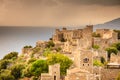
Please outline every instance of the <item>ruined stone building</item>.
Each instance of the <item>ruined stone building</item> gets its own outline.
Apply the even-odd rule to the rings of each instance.
[[[81,48],[91,48],[92,46],[92,35],[91,37],[93,30],[93,25],[89,25],[87,26],[83,29],[69,30],[68,30],[65,28],[64,27],[61,31],[58,29],[56,29],[55,34],[53,36],[53,40],[56,44],[62,42],[64,42],[63,49],[63,51],[67,52],[71,52],[78,47]]]
[[[104,51],[106,47],[107,48],[108,47],[112,44],[118,42],[118,34],[112,30],[106,29],[97,29],[96,32],[96,34],[100,34],[100,37],[94,37],[93,40],[93,45],[99,45],[101,50],[103,49]]]

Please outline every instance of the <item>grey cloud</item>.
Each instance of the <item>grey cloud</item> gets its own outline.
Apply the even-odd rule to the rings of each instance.
[[[8,1],[11,5],[11,3],[23,5],[21,6],[32,6],[30,7],[35,6],[41,6],[42,5],[47,6],[51,7],[49,6],[55,6],[60,4],[64,4],[64,5],[68,4],[77,5],[95,5],[110,6],[116,6],[120,5],[120,0],[0,0],[0,3],[6,3],[7,2],[8,4]]]
[[[78,5],[100,5],[109,6],[113,6],[120,5],[120,0],[17,0],[27,4],[33,5],[40,4],[41,5],[42,4],[48,6],[54,6],[61,3],[63,4],[67,4]],[[13,1],[14,1],[15,0],[13,0]]]
[[[120,0],[59,0],[60,2],[70,4],[83,5],[98,5],[111,6],[120,5]]]

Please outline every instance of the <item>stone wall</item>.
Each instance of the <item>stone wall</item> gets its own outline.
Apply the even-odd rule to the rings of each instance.
[[[75,68],[67,70],[67,74],[65,78],[65,80],[97,80],[95,77],[95,75],[90,73],[90,72],[83,69]]]
[[[110,62],[112,63],[116,63],[120,64],[120,51],[116,56],[113,52],[111,55]]]
[[[117,78],[118,74],[120,71],[120,69],[105,69],[101,67],[94,67],[93,72],[97,77],[96,78],[98,77],[98,80],[115,80]]]
[[[101,80],[115,80],[118,75],[118,74],[120,71],[120,69],[102,69],[101,72]]]

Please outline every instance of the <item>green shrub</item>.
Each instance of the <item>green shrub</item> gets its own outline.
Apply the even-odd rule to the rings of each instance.
[[[103,66],[103,64],[98,60],[94,60],[93,62],[93,66]]]
[[[48,48],[56,46],[55,45],[53,41],[49,41],[47,45],[46,45]]]
[[[10,61],[8,60],[1,60],[0,63],[0,70],[3,69],[7,69],[7,68],[10,63]]]
[[[95,49],[99,49],[100,48],[99,45],[93,45],[92,48]]]
[[[32,48],[32,46],[28,45],[30,46],[26,45],[28,46],[24,46],[24,48]]]
[[[43,56],[47,57],[49,54],[52,54],[52,52],[50,48],[46,48],[43,53]]]
[[[35,62],[37,59],[35,58],[31,58],[28,62],[28,64]]]
[[[98,35],[95,31],[92,35],[94,37],[101,37],[101,36],[98,32]]]
[[[115,49],[120,50],[120,42],[116,43],[115,43],[110,46],[117,48]]]
[[[5,55],[3,59],[11,59],[19,57],[18,56],[18,52],[12,52],[10,53],[6,55]]]
[[[106,48],[106,50],[108,54],[108,62],[110,60],[111,54],[112,53],[117,54],[118,52],[117,48],[113,47],[108,47],[110,48]]]
[[[2,70],[0,74],[0,80],[16,80],[13,75],[10,74],[10,70],[5,69],[7,70]]]

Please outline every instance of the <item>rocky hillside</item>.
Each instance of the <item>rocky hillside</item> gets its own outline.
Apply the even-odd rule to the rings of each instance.
[[[99,24],[94,26],[94,30],[99,29],[116,29],[120,30],[120,18],[119,18],[112,20],[108,22],[102,23],[104,24]]]

